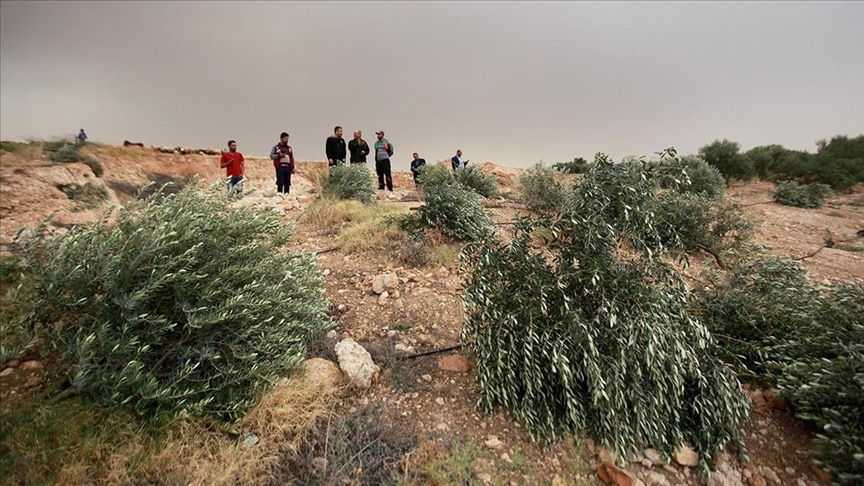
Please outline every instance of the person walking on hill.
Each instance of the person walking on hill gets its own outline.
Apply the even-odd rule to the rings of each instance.
[[[426,163],[425,159],[419,158],[418,152],[413,153],[413,159],[410,164],[410,169],[412,173],[415,185],[415,189],[418,184],[418,179],[420,171],[420,167],[424,166]]]
[[[343,128],[337,125],[334,129],[334,135],[327,138],[325,148],[329,167],[340,165],[345,163],[346,155],[346,144],[343,136]]]
[[[295,170],[295,163],[293,155],[293,149],[288,143],[290,135],[286,132],[282,132],[280,136],[280,142],[275,145],[271,150],[270,157],[273,161],[276,172],[276,176],[277,194],[289,194],[291,183],[291,176]]]
[[[451,158],[451,162],[452,170],[454,173],[458,170],[464,170],[468,164],[469,160],[462,159],[462,153],[461,149],[457,149],[456,155]]]
[[[242,153],[237,151],[237,144],[235,140],[228,141],[228,151],[222,151],[220,163],[220,168],[226,169],[226,177],[228,177],[227,187],[229,197],[235,189],[238,195],[242,194],[242,184],[245,173],[245,161]]]
[[[367,142],[362,139],[362,130],[355,130],[353,134],[353,139],[348,144],[348,149],[350,153],[350,164],[361,164],[365,165],[367,161],[366,157],[369,153],[369,147]]]
[[[375,149],[376,171],[378,178],[379,190],[384,190],[386,180],[386,187],[391,193],[393,190],[393,184],[391,172],[391,163],[390,158],[393,154],[393,146],[384,136],[384,131],[376,131],[377,140],[375,144]]]
[[[83,128],[81,128],[76,138],[78,145],[84,145],[86,142],[88,137]]]

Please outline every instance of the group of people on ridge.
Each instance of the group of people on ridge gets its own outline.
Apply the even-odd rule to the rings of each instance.
[[[366,166],[367,156],[373,153],[379,189],[393,191],[393,185],[390,159],[393,155],[393,144],[385,138],[384,130],[375,131],[377,140],[371,149],[368,143],[362,139],[362,130],[355,130],[352,139],[346,144],[341,126],[335,126],[333,135],[327,138],[325,148],[329,168],[345,164],[347,159],[351,165]],[[288,144],[290,136],[287,132],[282,132],[278,143],[272,147],[270,154],[276,173],[277,194],[289,194],[291,185],[291,176],[295,171],[295,162],[292,147]],[[237,142],[231,139],[228,143],[228,150],[222,152],[220,167],[226,169],[228,192],[242,193],[242,183],[245,173],[245,160],[242,154],[237,151]],[[420,170],[427,162],[414,152],[410,167],[416,187]],[[465,169],[469,161],[462,158],[462,150],[457,150],[456,154],[451,160],[451,167],[454,172]]]

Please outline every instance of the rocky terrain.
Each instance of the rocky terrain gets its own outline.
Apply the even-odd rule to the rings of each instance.
[[[299,225],[292,244],[318,254],[318,264],[325,278],[327,296],[340,323],[324,342],[313,346],[307,368],[324,383],[351,383],[355,391],[344,398],[339,408],[348,412],[371,405],[383,410],[389,427],[411,429],[423,439],[412,461],[456,442],[474,444],[476,456],[471,462],[471,480],[478,484],[572,484],[659,485],[698,484],[721,485],[824,485],[830,482],[823,470],[812,466],[806,451],[814,432],[792,416],[785,403],[757,385],[746,385],[753,402],[751,421],[743,430],[750,462],[742,464],[729,455],[722,456],[717,470],[706,483],[695,469],[696,454],[684,447],[667,460],[649,448],[616,464],[611,453],[587,440],[569,440],[544,448],[531,440],[519,425],[502,412],[486,417],[475,406],[479,398],[472,359],[458,348],[461,326],[460,281],[456,271],[456,246],[435,262],[417,268],[348,253],[333,242],[334,236],[302,216],[319,195],[317,175],[327,170],[324,162],[300,161],[288,198],[274,195],[272,165],[268,159],[248,158],[245,195],[234,204],[272,206]],[[55,164],[26,150],[18,153],[3,152],[0,158],[0,251],[8,254],[15,249],[15,235],[20,228],[30,229],[53,212],[48,231],[63,232],[73,225],[99,218],[106,207],[132,200],[139,187],[149,181],[182,181],[197,173],[209,184],[220,180],[219,156],[134,146],[121,147],[92,146],[84,149],[101,162],[105,173],[98,178],[85,163]],[[755,182],[735,185],[727,190],[727,198],[744,206],[746,216],[757,224],[756,240],[776,254],[801,258],[817,280],[864,282],[864,236],[864,185],[832,199],[822,209],[800,209],[773,203],[773,183]],[[0,367],[0,394],[5,412],[38,385],[42,362],[7,362]],[[394,166],[394,193],[379,193],[375,199],[403,206],[406,211],[421,205],[406,163]],[[108,196],[102,205],[82,209],[62,191],[63,184],[103,186]],[[483,170],[496,176],[504,191],[518,192],[518,170],[486,163]],[[523,210],[518,204],[502,200],[487,202],[497,222],[506,222]]]

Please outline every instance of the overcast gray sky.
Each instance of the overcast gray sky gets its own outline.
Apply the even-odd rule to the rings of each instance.
[[[233,137],[247,155],[266,155],[282,130],[289,131],[298,158],[324,160],[324,141],[337,123],[345,128],[347,138],[358,127],[370,143],[380,128],[394,144],[396,168],[405,170],[414,150],[430,161],[448,157],[460,147],[467,159],[524,167],[536,161],[555,162],[602,151],[614,157],[649,155],[670,145],[687,154],[718,137],[736,140],[745,148],[772,143],[813,151],[817,139],[864,133],[864,2],[534,2],[141,2],[3,1],[0,7],[0,139],[47,138],[86,129],[91,139],[116,144],[129,141],[168,146],[221,147]]]

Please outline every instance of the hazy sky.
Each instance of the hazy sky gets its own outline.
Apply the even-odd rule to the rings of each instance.
[[[84,127],[92,140],[120,145],[124,139],[145,144],[218,148],[234,137],[247,155],[266,155],[282,130],[289,131],[298,158],[324,160],[324,141],[337,123],[345,128],[347,138],[358,127],[370,143],[376,130],[384,129],[395,147],[394,167],[405,171],[414,150],[430,161],[450,157],[459,147],[470,160],[524,167],[538,160],[554,162],[604,151],[617,160],[626,155],[649,155],[672,144],[685,154],[716,138],[736,139],[744,148],[773,143],[813,151],[817,139],[864,133],[864,2],[544,2],[184,2],[91,2],[3,1],[0,7],[0,139],[69,135]]]

